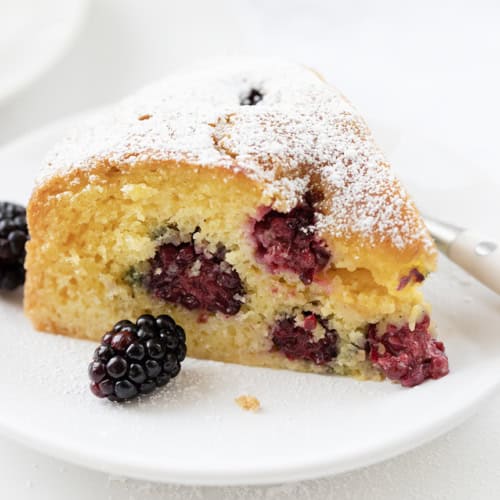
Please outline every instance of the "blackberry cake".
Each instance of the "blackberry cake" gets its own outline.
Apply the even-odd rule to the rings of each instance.
[[[436,251],[418,212],[394,174],[362,117],[342,94],[314,72],[299,65],[273,61],[256,61],[179,73],[157,83],[116,105],[93,116],[72,132],[51,152],[28,205],[28,220],[31,238],[27,244],[25,310],[38,330],[98,340],[104,325],[143,314],[168,314],[186,329],[189,356],[229,362],[375,379],[387,377],[409,387],[448,373],[448,363],[442,343],[434,339],[428,311],[420,290],[422,281],[435,266]]]

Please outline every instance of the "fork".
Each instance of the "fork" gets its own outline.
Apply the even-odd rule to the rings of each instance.
[[[500,294],[500,245],[490,239],[481,237],[472,231],[425,216],[424,220],[439,250],[454,262],[486,286],[498,294]]]

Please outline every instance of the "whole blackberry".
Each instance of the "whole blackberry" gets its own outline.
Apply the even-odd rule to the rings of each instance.
[[[25,244],[29,238],[26,217],[26,211],[24,207],[16,204],[5,202],[0,202],[0,290],[12,290],[23,284],[25,279],[24,263],[25,255]]]
[[[104,335],[100,345],[95,351],[93,360],[89,366],[90,388],[94,395],[101,398],[107,398],[112,401],[121,402],[132,399],[139,395],[149,394],[157,388],[165,385],[181,371],[181,363],[186,357],[185,331],[170,316],[162,315],[155,317],[151,315],[142,315],[137,320],[135,324],[127,320],[123,320],[117,323],[112,330]]]

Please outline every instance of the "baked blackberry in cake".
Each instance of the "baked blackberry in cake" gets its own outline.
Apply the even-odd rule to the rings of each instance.
[[[71,133],[51,153],[27,208],[31,239],[27,248],[26,312],[39,330],[98,340],[103,326],[124,317],[168,314],[185,327],[190,356],[252,365],[345,375],[376,380],[386,376],[408,387],[449,372],[443,344],[434,339],[429,310],[420,290],[423,279],[435,268],[436,251],[416,208],[394,174],[362,117],[342,94],[310,70],[299,65],[272,61],[250,61],[242,64],[180,73],[157,83],[96,116]]]

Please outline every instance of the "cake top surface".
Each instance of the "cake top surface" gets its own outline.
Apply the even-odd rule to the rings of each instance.
[[[64,175],[75,169],[91,169],[104,160],[109,165],[131,165],[137,162],[171,160],[240,171],[264,185],[266,193],[279,202],[281,208],[291,208],[304,199],[306,192],[319,192],[323,198],[317,222],[318,228],[339,237],[361,235],[367,242],[386,241],[400,250],[418,241],[431,251],[432,244],[424,225],[405,191],[398,182],[361,116],[343,95],[312,71],[300,65],[268,59],[180,72],[151,85],[119,103],[92,116],[70,132],[49,154],[38,181],[41,185],[54,176]]]

